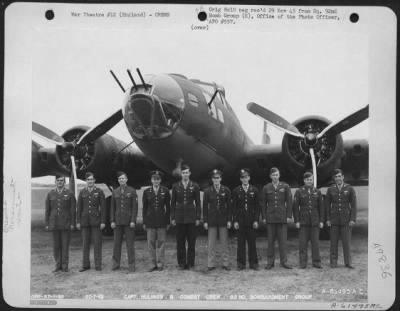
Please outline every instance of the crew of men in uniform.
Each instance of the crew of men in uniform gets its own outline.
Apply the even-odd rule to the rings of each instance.
[[[294,223],[299,232],[299,264],[301,269],[307,268],[307,257],[308,241],[311,241],[312,267],[322,268],[319,250],[319,231],[323,228],[325,219],[330,231],[330,266],[336,269],[338,258],[338,241],[340,235],[342,242],[345,267],[353,269],[350,252],[351,232],[356,220],[356,195],[353,187],[345,183],[343,171],[337,168],[333,173],[334,185],[328,188],[324,205],[321,192],[313,186],[314,175],[310,172],[304,172],[304,185],[297,189],[293,200],[289,184],[280,181],[279,168],[273,167],[270,172],[271,183],[266,184],[261,191],[250,183],[251,173],[247,168],[240,169],[240,178],[241,184],[232,191],[222,184],[223,173],[215,168],[210,174],[212,185],[204,191],[202,209],[200,203],[200,186],[190,179],[191,172],[189,165],[183,164],[181,168],[181,180],[173,185],[171,195],[169,189],[161,184],[163,175],[159,170],[150,172],[151,186],[143,191],[143,228],[147,233],[147,239],[150,262],[149,272],[161,270],[165,267],[165,252],[166,232],[171,224],[176,228],[177,266],[178,270],[193,269],[195,265],[195,247],[197,230],[202,216],[204,229],[208,231],[208,248],[207,267],[210,272],[221,264],[223,269],[230,270],[228,229],[232,227],[237,231],[237,270],[243,270],[246,266],[246,244],[248,251],[249,269],[258,270],[259,266],[256,245],[256,231],[259,227],[259,220],[267,224],[268,244],[266,270],[273,269],[275,259],[275,239],[279,241],[280,264],[283,268],[292,269],[287,262],[287,221],[294,216]],[[94,249],[94,266],[99,272],[102,268],[102,237],[101,230],[105,228],[106,215],[105,196],[103,191],[95,186],[95,175],[88,171],[85,176],[86,187],[80,191],[77,204],[73,193],[65,187],[65,176],[56,176],[55,180],[56,188],[48,193],[45,203],[45,229],[52,232],[54,258],[56,263],[53,272],[68,271],[70,235],[75,226],[82,234],[82,247],[83,251],[81,272],[90,269],[90,244]],[[129,272],[135,272],[135,229],[138,211],[138,201],[135,189],[127,185],[128,179],[126,172],[118,172],[117,176],[120,186],[112,191],[110,214],[111,227],[114,231],[114,243],[112,261],[112,270],[120,269],[121,251],[123,235],[126,241]],[[219,237],[222,263],[216,261],[217,235]]]

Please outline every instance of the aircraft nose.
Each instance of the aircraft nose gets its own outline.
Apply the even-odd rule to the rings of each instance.
[[[164,102],[161,102],[157,95],[146,93],[136,93],[131,95],[126,104],[126,109],[125,120],[128,124],[128,128],[135,137],[139,139],[157,139],[164,138],[171,135],[177,123],[177,111],[174,112],[174,106]]]

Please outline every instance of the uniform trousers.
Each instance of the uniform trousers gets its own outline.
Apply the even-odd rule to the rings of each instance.
[[[166,232],[166,228],[146,228],[147,236],[148,248],[152,265],[153,267],[157,266],[159,268],[163,268],[165,261],[165,250]]]
[[[177,253],[178,266],[186,266],[193,267],[195,262],[195,253],[196,231],[196,227],[194,223],[186,223],[188,224],[181,223],[177,223],[176,226]],[[186,240],[187,242],[187,251],[186,248]]]
[[[330,234],[330,240],[331,244],[330,251],[330,264],[337,264],[338,256],[338,245],[339,235],[341,236],[343,251],[344,261],[345,265],[351,265],[350,242],[351,238],[351,234],[352,228],[347,225],[337,226],[339,225],[331,225]]]
[[[237,254],[237,263],[239,267],[246,267],[246,241],[248,248],[248,256],[250,267],[257,266],[258,262],[256,246],[256,231],[252,227],[248,227],[240,226],[238,230],[238,234],[237,239],[238,243]]]
[[[114,237],[113,260],[113,268],[119,267],[120,265],[121,253],[121,249],[123,234],[125,234],[125,238],[126,242],[128,259],[129,268],[135,268],[135,251],[134,247],[135,237],[135,233],[134,228],[132,228],[128,225],[117,225],[114,229]]]
[[[217,240],[217,235],[219,232],[219,237],[221,246],[220,248],[222,252],[223,258],[223,266],[228,267],[229,265],[229,260],[228,237],[228,229],[225,227],[209,227],[208,230],[208,267],[215,267],[216,248]]]
[[[70,237],[71,233],[70,230],[54,230],[53,232],[52,230],[53,244],[53,255],[56,263],[55,268],[58,269],[68,270],[69,254]]]
[[[279,243],[280,261],[281,264],[286,264],[287,260],[287,248],[286,244],[287,240],[287,223],[268,223],[267,228],[268,239],[267,260],[268,265],[274,265],[275,257],[275,241],[277,238]]]
[[[320,231],[318,226],[309,226],[301,225],[299,231],[299,257],[301,266],[307,264],[308,241],[311,241],[312,259],[313,264],[320,264],[319,243],[319,231]]]
[[[83,250],[83,254],[82,267],[85,268],[90,268],[90,246],[91,242],[93,243],[94,253],[94,258],[95,268],[101,268],[102,262],[102,234],[99,226],[84,226],[86,227],[81,227],[82,235]]]

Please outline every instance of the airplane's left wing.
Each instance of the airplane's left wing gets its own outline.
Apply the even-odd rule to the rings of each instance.
[[[129,184],[138,188],[148,183],[148,172],[156,167],[151,161],[147,159],[141,150],[134,144],[128,144],[108,134],[105,134],[95,140],[91,139],[90,135],[86,137],[82,143],[74,149],[67,143],[77,141],[89,128],[82,126],[77,126],[66,131],[62,136],[67,144],[63,145],[59,145],[51,148],[45,148],[36,142],[32,140],[32,177],[37,177],[60,174],[66,176],[70,175],[72,167],[71,162],[71,154],[73,151],[75,162],[77,177],[84,180],[84,174],[89,171],[95,174],[97,182],[112,185],[116,183],[116,172],[120,170],[126,172],[129,177]]]

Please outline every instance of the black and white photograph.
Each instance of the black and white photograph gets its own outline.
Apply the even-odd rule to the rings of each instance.
[[[395,299],[395,142],[395,134],[396,62],[396,15],[388,7],[233,5],[87,4],[13,3],[5,11],[3,215],[3,291],[7,304],[22,307],[119,308],[274,309],[387,309]]]

